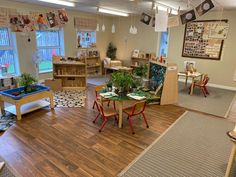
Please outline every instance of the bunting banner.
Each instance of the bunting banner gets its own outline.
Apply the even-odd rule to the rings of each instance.
[[[158,32],[163,32],[167,31],[168,19],[168,13],[164,11],[159,10],[155,15],[155,31]]]
[[[65,25],[69,20],[67,13],[65,9],[59,9],[58,12],[59,22],[61,25]]]
[[[168,28],[173,27],[179,26],[180,24],[179,16],[172,16],[168,18]]]
[[[58,20],[56,14],[53,12],[48,12],[50,13],[46,13],[46,15],[50,29],[51,28],[58,26],[59,24],[58,25]]]
[[[202,16],[203,15],[213,8],[214,8],[214,5],[212,1],[210,0],[206,0],[203,2],[195,8],[199,16]]]
[[[143,13],[142,12],[140,21],[147,25],[149,25],[152,17],[149,15],[145,13]]]
[[[196,16],[194,10],[193,9],[181,15],[180,16],[182,24],[185,24],[196,19]]]

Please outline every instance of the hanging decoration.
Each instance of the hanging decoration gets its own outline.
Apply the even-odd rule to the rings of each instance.
[[[143,12],[141,15],[141,17],[140,21],[147,25],[149,25],[152,17],[149,15]]]
[[[182,24],[185,24],[196,19],[196,16],[194,10],[193,9],[181,15],[180,16]]]
[[[100,29],[98,22],[97,24],[96,31],[99,32],[99,27]]]
[[[102,28],[102,32],[105,32],[105,25],[103,23]]]
[[[201,16],[206,13],[213,8],[214,8],[214,5],[212,1],[210,0],[206,0],[203,2],[195,8],[199,16]]]
[[[113,23],[111,32],[114,33],[115,33],[116,29],[115,31],[115,25]]]
[[[56,14],[53,12],[48,12],[50,13],[46,13],[47,18],[50,28],[52,28],[58,26],[58,21],[56,17]]]
[[[159,10],[159,12],[157,9],[155,16],[155,31],[158,32],[163,32],[167,31],[168,19],[168,12]]]
[[[64,25],[69,21],[67,13],[65,9],[59,9],[58,11],[59,23],[62,25]]]
[[[179,16],[170,16],[172,17],[168,17],[168,26],[167,24],[168,28],[172,27],[179,26],[180,22],[179,21]]]

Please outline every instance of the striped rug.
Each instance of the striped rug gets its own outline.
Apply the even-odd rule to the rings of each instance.
[[[186,112],[164,133],[151,145],[136,159],[117,176],[122,177],[223,177],[225,173],[232,146],[232,143],[227,136],[226,132],[234,128],[234,124],[224,119],[212,117],[200,114],[190,112]],[[236,176],[236,170],[232,170],[235,172],[232,176]]]

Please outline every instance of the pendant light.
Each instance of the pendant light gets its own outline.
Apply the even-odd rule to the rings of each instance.
[[[103,23],[102,28],[102,32],[106,32],[105,31],[104,18],[104,14],[103,17]]]
[[[112,31],[110,32],[115,33],[115,25],[113,23],[112,27]]]
[[[97,23],[96,31],[99,32],[99,24]]]

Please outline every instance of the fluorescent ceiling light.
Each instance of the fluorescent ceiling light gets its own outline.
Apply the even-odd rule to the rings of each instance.
[[[75,3],[61,0],[37,0],[40,1],[54,4],[62,5],[66,6],[75,7]]]
[[[98,8],[98,12],[110,14],[115,15],[122,16],[126,16],[126,17],[130,15],[127,13],[114,10],[111,10],[102,8]]]
[[[157,9],[158,7],[158,10],[165,11],[167,12],[167,10],[169,14],[171,11],[171,14],[176,15],[178,15],[178,10],[171,7],[166,6],[158,4],[155,4],[153,8],[153,9]]]

